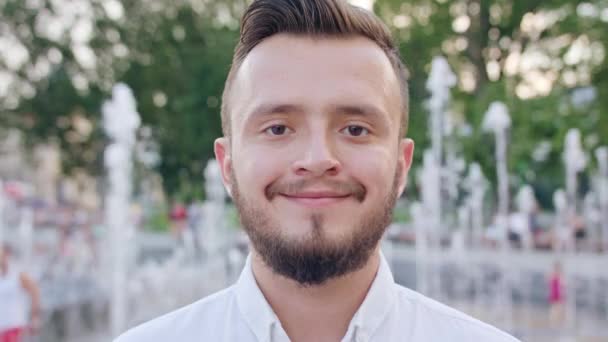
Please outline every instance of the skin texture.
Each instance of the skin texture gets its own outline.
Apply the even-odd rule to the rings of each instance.
[[[398,81],[387,57],[377,45],[364,37],[318,38],[280,34],[268,38],[250,52],[238,72],[229,99],[232,109],[231,136],[218,139],[215,145],[216,156],[221,165],[224,183],[237,205],[242,222],[252,240],[253,250],[252,266],[258,284],[292,340],[336,341],[342,338],[352,317],[363,300],[376,274],[379,263],[378,242],[390,220],[393,203],[404,190],[413,152],[413,141],[400,138],[401,102]]]

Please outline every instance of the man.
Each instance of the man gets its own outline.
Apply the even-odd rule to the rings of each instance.
[[[28,327],[35,331],[39,328],[40,308],[39,291],[34,281],[23,272],[18,272],[10,268],[9,256],[9,250],[7,246],[0,245],[0,342],[19,342],[23,339]],[[28,319],[28,311],[30,314]]]
[[[238,282],[232,287],[126,333],[118,342],[163,341],[424,341],[517,341],[505,333],[395,284],[387,263],[379,249],[379,242],[392,217],[392,208],[405,187],[414,147],[411,139],[402,139],[407,127],[408,108],[407,75],[387,29],[373,14],[338,0],[254,0],[242,18],[241,35],[223,96],[222,117],[224,136],[215,142],[215,152],[222,169],[224,183],[238,209],[241,221],[251,240],[252,252]]]

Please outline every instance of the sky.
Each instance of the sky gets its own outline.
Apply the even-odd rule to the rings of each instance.
[[[357,6],[370,10],[372,10],[373,5],[375,0],[349,0],[349,2]]]

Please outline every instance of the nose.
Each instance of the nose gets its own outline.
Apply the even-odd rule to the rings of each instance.
[[[335,155],[334,146],[328,138],[320,135],[316,135],[311,137],[308,141],[304,142],[302,148],[303,152],[300,157],[292,164],[293,170],[297,175],[302,176],[320,177],[321,176],[336,176],[341,170],[341,164]]]

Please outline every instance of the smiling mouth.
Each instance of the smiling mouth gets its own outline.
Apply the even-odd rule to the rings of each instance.
[[[339,203],[351,197],[350,193],[346,195],[326,194],[298,194],[294,195],[280,194],[280,195],[288,200],[297,204],[306,206],[311,207],[322,207],[327,206],[333,204]]]

